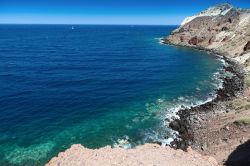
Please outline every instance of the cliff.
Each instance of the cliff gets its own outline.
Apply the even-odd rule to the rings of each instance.
[[[197,165],[210,166],[214,166],[218,165],[217,161],[212,157],[207,156],[203,156],[196,152],[191,149],[188,149],[188,152],[183,152],[185,151],[171,149],[170,147],[164,148],[157,145],[149,144],[145,144],[147,145],[140,146],[134,149],[127,150],[120,148],[116,148],[112,149],[111,147],[106,147],[94,150],[88,149],[80,145],[74,145],[69,149],[59,154],[58,157],[53,158],[46,166],[84,166],[82,165],[91,166],[128,166],[149,165],[147,166],[158,165],[165,165],[178,166],[182,165],[191,166]]]
[[[250,71],[250,10],[237,8],[229,4],[221,4],[216,6],[208,8],[208,9],[194,16],[186,18],[178,29],[174,30],[170,36],[164,39],[165,43],[169,43],[179,45],[204,48],[217,51],[233,59],[246,66],[246,71]]]

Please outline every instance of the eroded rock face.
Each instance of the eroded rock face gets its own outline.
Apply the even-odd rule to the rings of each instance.
[[[209,46],[210,45],[214,42],[214,38],[212,37],[211,36],[208,42]]]
[[[170,43],[179,45],[197,47],[215,50],[219,52],[224,53],[230,58],[235,58],[235,60],[239,60],[236,58],[244,55],[245,51],[250,49],[249,43],[250,39],[250,9],[244,9],[236,8],[231,5],[227,4],[222,4],[217,6],[210,8],[194,16],[192,16],[184,20],[181,26],[177,29],[171,35],[167,37],[166,41]],[[244,61],[240,61],[240,63],[245,63],[245,59]]]
[[[246,45],[244,47],[244,51],[250,50],[250,41],[248,41]]]
[[[187,42],[191,45],[197,45],[199,42],[199,40],[197,36],[193,37]]]

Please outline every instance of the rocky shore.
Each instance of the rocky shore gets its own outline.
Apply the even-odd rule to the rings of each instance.
[[[194,132],[198,130],[196,129],[201,127],[201,124],[204,119],[204,115],[202,119],[197,115],[201,113],[205,114],[210,111],[215,112],[219,110],[222,111],[222,108],[226,108],[226,102],[234,99],[242,95],[244,90],[244,73],[242,69],[242,66],[230,60],[223,56],[224,59],[227,65],[224,66],[224,70],[221,76],[224,75],[222,88],[217,90],[216,91],[216,97],[211,101],[201,105],[194,107],[181,109],[178,113],[180,119],[176,119],[171,122],[170,125],[171,128],[179,132],[179,139],[174,141],[171,146],[175,148],[180,148],[178,149],[186,150],[188,146],[194,145]],[[217,54],[219,53],[211,52],[213,54]],[[230,75],[226,75],[226,73],[230,73]]]
[[[190,146],[202,154],[214,156],[220,164],[233,165],[250,165],[250,151],[245,148],[237,151],[238,147],[243,146],[249,146],[250,130],[248,121],[250,118],[249,81],[250,41],[250,10],[236,8],[229,4],[222,4],[214,7],[211,7],[197,15],[185,19],[181,26],[177,29],[169,36],[163,40],[163,43],[177,46],[188,47],[207,51],[215,55],[219,55],[223,56],[227,64],[224,68],[225,73],[232,73],[223,78],[223,88],[218,90],[216,98],[212,101],[190,109],[183,109],[178,112],[180,119],[176,119],[169,124],[171,128],[180,132],[180,138],[172,143],[172,147],[184,149]],[[243,124],[238,122],[244,121]]]

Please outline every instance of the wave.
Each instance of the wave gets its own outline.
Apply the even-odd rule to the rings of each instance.
[[[130,138],[128,136],[124,136],[124,138],[117,139],[114,143],[113,146],[115,148],[120,148],[129,149],[133,146],[132,145],[130,141]]]
[[[154,38],[159,41],[157,42],[162,45],[164,44],[164,40],[163,39],[165,38],[161,37],[159,38]]]
[[[154,105],[157,110],[152,110],[148,109],[148,111],[156,112],[159,120],[159,125],[153,128],[143,131],[144,137],[141,144],[148,143],[160,143],[164,147],[171,144],[175,139],[179,140],[179,135],[178,131],[172,130],[169,126],[172,121],[180,118],[178,114],[179,111],[185,109],[191,109],[192,107],[196,107],[212,101],[217,97],[217,91],[223,88],[224,80],[227,77],[229,77],[233,74],[223,68],[228,65],[222,56],[216,55],[218,60],[223,65],[216,72],[212,74],[211,79],[212,83],[208,82],[213,86],[213,88],[210,93],[202,97],[202,87],[196,87],[194,91],[200,95],[194,96],[196,95],[190,96],[180,96],[175,99],[171,101],[168,101],[163,98],[159,98],[155,101]],[[124,137],[114,142],[113,147],[122,147],[126,149],[133,147],[135,143],[127,136]],[[150,103],[146,103],[145,106],[149,108]],[[161,38],[158,39],[161,40]]]
[[[212,101],[216,96],[215,92],[214,94],[210,96],[205,100],[198,100],[197,98],[193,98],[189,96],[186,97],[182,96],[178,97],[176,101],[172,101],[172,104],[168,103],[166,104],[164,100],[165,99],[157,99],[158,104],[168,105],[168,108],[165,108],[164,111],[160,111],[161,109],[158,105],[156,106],[159,110],[153,112],[158,112],[158,116],[159,124],[153,128],[150,128],[146,130],[142,131],[143,135],[142,141],[138,143],[131,139],[127,136],[125,136],[114,141],[113,146],[114,147],[118,147],[122,148],[127,149],[146,143],[159,143],[164,147],[170,145],[175,139],[179,140],[179,132],[171,129],[169,126],[172,121],[180,118],[178,114],[178,112],[182,109],[190,109],[191,107],[195,107]]]

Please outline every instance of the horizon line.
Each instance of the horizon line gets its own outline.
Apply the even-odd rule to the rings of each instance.
[[[97,24],[99,23],[94,24],[80,23],[72,23],[74,24],[68,23],[0,23],[0,25],[69,25],[73,26],[80,25],[117,25],[117,26],[121,25],[136,26],[180,26],[180,24],[108,24],[110,23],[104,24]]]

